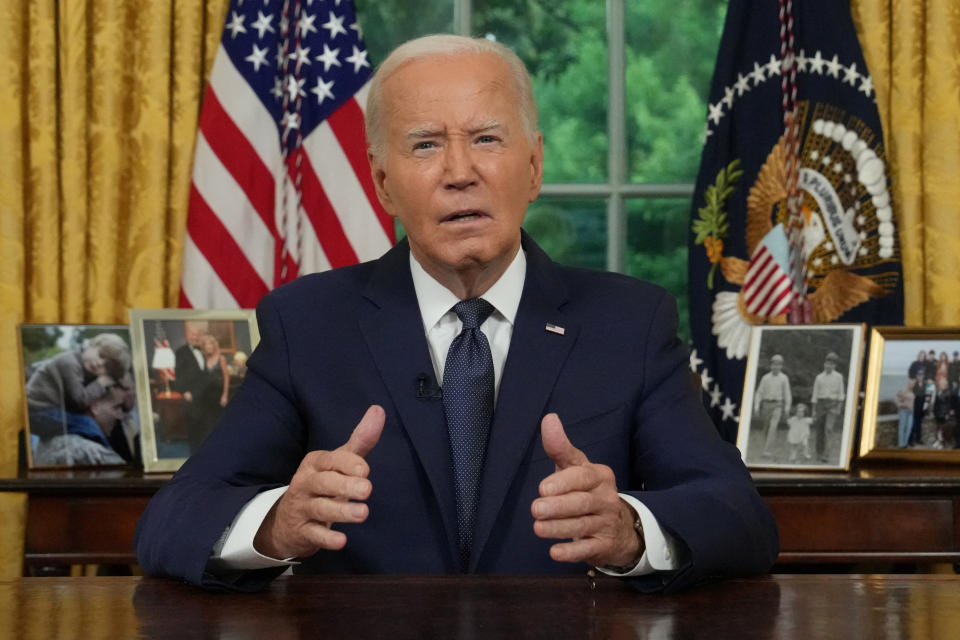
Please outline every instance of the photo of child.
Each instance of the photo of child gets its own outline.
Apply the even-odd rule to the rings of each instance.
[[[787,441],[790,447],[788,462],[796,462],[799,458],[802,450],[803,459],[809,461],[811,457],[809,445],[810,427],[812,422],[812,418],[807,416],[807,405],[803,403],[797,403],[795,410],[796,414],[787,419],[788,427]]]

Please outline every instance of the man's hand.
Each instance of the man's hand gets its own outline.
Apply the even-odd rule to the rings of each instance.
[[[586,562],[596,566],[622,566],[634,564],[640,556],[643,548],[633,525],[635,512],[618,495],[613,472],[608,466],[591,463],[584,454],[570,443],[557,414],[548,414],[541,422],[541,432],[544,449],[556,465],[556,472],[545,478],[539,485],[540,497],[532,503],[531,511],[535,519],[534,531],[540,538],[572,538],[571,542],[554,544],[550,550],[551,559],[562,562]]]
[[[368,517],[368,506],[362,502],[370,496],[372,485],[368,479],[369,467],[364,458],[377,443],[383,430],[385,414],[380,406],[372,405],[366,412],[346,443],[333,451],[312,451],[305,456],[286,491],[267,514],[254,539],[254,547],[260,553],[278,559],[311,556],[320,549],[338,550],[344,547],[347,541],[346,535],[331,528],[335,522],[361,523]]]

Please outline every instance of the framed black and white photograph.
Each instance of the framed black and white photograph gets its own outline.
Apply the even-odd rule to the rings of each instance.
[[[227,404],[246,374],[246,361],[259,339],[254,310],[143,310],[135,309],[130,311],[134,367],[137,374],[137,395],[142,411],[142,450],[144,469],[148,471],[175,471],[200,445],[215,425]]]
[[[846,470],[852,454],[859,381],[863,350],[864,328],[863,324],[833,324],[829,325],[778,325],[756,326],[752,329],[737,444],[745,463],[752,468],[816,470]]]
[[[871,332],[860,454],[862,458],[893,458],[950,462],[960,462],[960,328],[931,328],[875,327]]]
[[[20,347],[27,421],[25,433],[28,464],[29,468],[50,467],[89,467],[140,464],[140,421],[136,398],[129,327],[122,325],[56,324],[21,324],[20,329]]]

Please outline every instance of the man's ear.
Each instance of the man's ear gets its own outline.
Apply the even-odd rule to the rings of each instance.
[[[372,152],[368,150],[367,155],[369,165],[377,197],[381,204],[388,214],[395,217],[393,210],[392,203],[385,183],[386,177],[386,173],[379,160]]]
[[[541,133],[537,132],[536,137],[536,141],[532,148],[530,160],[531,177],[530,190],[528,202],[534,202],[539,195],[540,190],[542,186],[543,174],[543,138]]]

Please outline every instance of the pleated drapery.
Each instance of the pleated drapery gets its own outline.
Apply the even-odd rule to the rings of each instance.
[[[127,308],[176,306],[193,148],[201,97],[221,32],[228,0],[123,0],[20,0],[0,4],[0,360],[0,473],[10,477],[17,472],[17,433],[24,426],[23,375],[19,362],[17,325],[21,322],[94,323],[127,323]],[[23,546],[24,499],[22,495],[0,494],[0,577],[20,574]]]
[[[909,326],[960,326],[960,57],[960,3],[956,0],[852,0],[851,8],[864,53],[875,87],[893,185],[894,204],[898,215],[905,288],[905,323]]]

